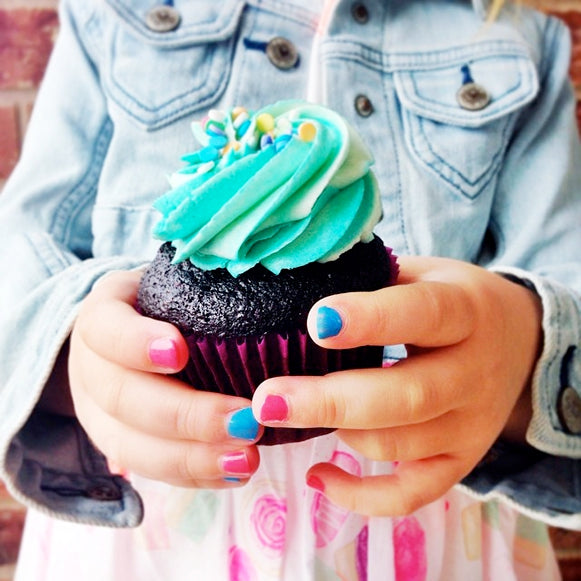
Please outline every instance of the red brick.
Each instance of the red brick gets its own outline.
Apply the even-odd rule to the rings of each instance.
[[[566,23],[570,30],[573,44],[570,71],[573,83],[577,86],[581,86],[581,11],[561,11],[557,12],[553,12],[553,14],[561,19]]]
[[[37,87],[42,77],[51,51],[58,26],[57,12],[52,9],[2,9],[0,13],[0,89],[23,89]]]
[[[562,581],[579,581],[581,578],[581,560],[574,559],[572,560],[560,560],[560,568],[562,576]]]
[[[18,116],[16,107],[0,107],[0,180],[5,180],[9,175],[18,159],[20,151],[20,138],[18,126]]]
[[[21,539],[24,523],[25,515],[24,511],[20,509],[14,510],[0,510],[0,565],[12,564],[16,562],[18,555]]]

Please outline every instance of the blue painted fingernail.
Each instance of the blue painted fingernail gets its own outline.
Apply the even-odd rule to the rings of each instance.
[[[254,417],[251,406],[234,412],[230,417],[227,427],[227,432],[230,437],[248,440],[254,440],[258,434],[259,428],[259,424]]]
[[[317,331],[319,339],[324,339],[338,335],[342,327],[342,321],[338,312],[332,308],[323,306],[318,309],[317,318]]]
[[[237,483],[241,482],[241,480],[240,478],[232,477],[224,477],[223,481],[228,482]]]

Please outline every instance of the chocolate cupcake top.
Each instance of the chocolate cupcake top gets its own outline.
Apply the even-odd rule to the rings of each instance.
[[[203,147],[194,153],[184,156],[187,165],[171,177],[173,188],[154,203],[162,216],[154,231],[154,236],[171,244],[175,250],[174,264],[187,260],[203,270],[225,269],[235,277],[259,264],[274,274],[311,263],[332,261],[359,242],[369,242],[373,236],[372,231],[381,217],[381,205],[375,178],[370,171],[372,157],[355,132],[339,115],[324,107],[300,101],[283,101],[252,113],[240,108],[225,112],[212,110],[207,119],[193,125],[194,134]]]
[[[177,264],[172,263],[175,251],[169,242],[161,246],[154,260],[143,276],[138,295],[139,310],[144,315],[170,322],[178,327],[185,336],[224,338],[254,336],[259,337],[271,332],[282,334],[299,329],[306,332],[307,315],[312,305],[321,298],[336,293],[376,290],[394,283],[397,277],[398,269],[395,257],[385,247],[380,238],[374,237],[370,243],[358,243],[337,260],[324,263],[313,263],[294,269],[284,269],[277,276],[259,264],[235,278],[224,269],[202,270],[188,261]]]

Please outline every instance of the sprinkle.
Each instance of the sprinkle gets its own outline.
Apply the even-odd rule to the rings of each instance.
[[[255,151],[258,147],[259,141],[259,136],[256,132],[252,131],[253,132],[248,132],[245,136],[245,140],[248,145],[251,149]]]
[[[303,141],[307,142],[311,142],[315,139],[317,132],[316,126],[310,122],[302,122],[298,128],[298,137]]]
[[[222,151],[223,156],[227,154],[230,150],[237,151],[240,149],[240,142],[238,141],[229,141]]]
[[[210,134],[225,135],[225,124],[214,121],[209,120],[204,124],[204,128],[206,133]]]
[[[269,146],[273,144],[273,139],[271,135],[267,133],[266,133],[261,137],[260,141],[260,145],[261,149],[264,149]]]
[[[228,143],[228,138],[224,135],[215,135],[211,136],[209,141],[209,145],[217,149],[221,149],[227,145]]]
[[[223,111],[216,109],[210,109],[208,113],[208,118],[212,121],[219,122],[223,123],[226,117],[226,115]]]
[[[291,140],[292,136],[289,132],[284,134],[280,135],[274,140],[274,145],[277,153],[281,151],[288,143]]]
[[[256,119],[256,125],[258,130],[262,133],[267,133],[272,131],[275,126],[275,122],[274,118],[271,114],[267,113],[261,113]]]
[[[192,164],[196,164],[200,162],[200,156],[199,152],[195,152],[193,153],[186,154],[182,156],[181,155],[181,160],[187,163]]]
[[[243,113],[247,113],[247,110],[243,107],[239,106],[232,108],[231,117],[234,122],[238,116]]]
[[[206,162],[213,161],[217,160],[220,156],[219,150],[211,146],[207,146],[199,151],[199,158],[201,162]]]
[[[250,126],[251,123],[249,119],[245,119],[237,128],[237,137],[240,138],[244,135]]]
[[[284,117],[279,117],[276,121],[276,127],[278,134],[288,134],[292,133],[292,126],[291,121]]]
[[[233,126],[236,130],[237,129],[244,123],[249,120],[249,116],[247,112],[245,111],[244,111],[237,115],[233,122]]]

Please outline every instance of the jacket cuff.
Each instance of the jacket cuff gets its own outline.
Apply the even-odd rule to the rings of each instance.
[[[115,527],[134,527],[140,524],[143,517],[143,508],[141,499],[128,481],[110,471],[105,458],[91,443],[83,429],[75,418],[52,415],[35,410],[26,423],[10,443],[6,458],[7,471],[14,477],[6,483],[15,498],[28,506],[51,516],[78,523]]]
[[[527,432],[527,439],[530,445],[550,455],[581,459],[581,348],[581,298],[565,286],[532,273],[515,268],[494,268],[494,272],[530,288],[540,296],[543,309],[543,348],[533,376],[532,389],[533,416]]]
[[[6,329],[18,329],[20,341],[10,344],[10,338],[17,332],[0,335],[0,346],[10,353],[1,370],[8,378],[1,386],[2,396],[0,413],[0,476],[13,496],[24,504],[55,517],[82,523],[122,527],[138,525],[143,517],[143,509],[140,498],[127,481],[109,471],[105,458],[97,451],[76,419],[41,412],[36,405],[51,375],[59,350],[69,335],[80,302],[99,278],[114,269],[128,270],[144,263],[137,260],[114,258],[88,261],[72,265],[38,286],[37,292],[21,305],[15,304],[6,323]]]

